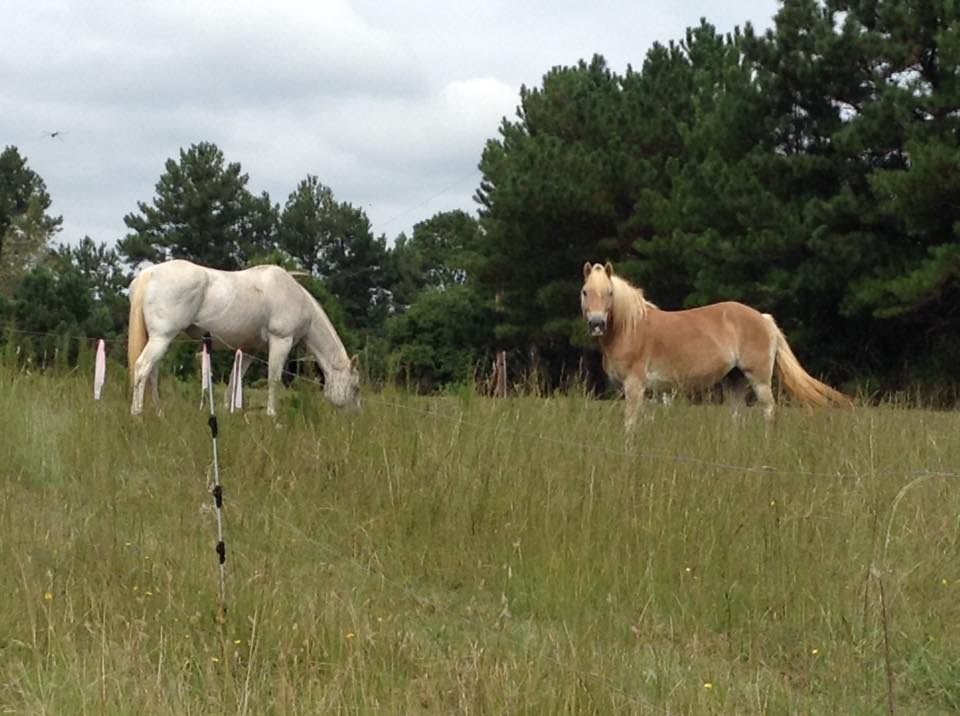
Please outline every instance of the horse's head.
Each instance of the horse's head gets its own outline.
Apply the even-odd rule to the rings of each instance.
[[[601,337],[606,333],[613,305],[613,283],[611,278],[613,274],[613,266],[609,261],[604,265],[586,262],[583,268],[584,284],[581,291],[581,307],[583,316],[586,321],[590,336]]]
[[[338,369],[331,370],[324,383],[324,391],[327,398],[332,404],[338,407],[344,407],[358,411],[361,406],[359,387],[360,379],[358,368],[358,358],[355,354],[350,360],[348,366]]]

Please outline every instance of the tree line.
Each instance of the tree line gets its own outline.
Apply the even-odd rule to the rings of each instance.
[[[20,352],[20,362],[44,366],[62,351],[62,336],[120,338],[126,333],[128,306],[126,289],[138,267],[179,257],[218,269],[231,270],[272,262],[309,275],[301,280],[324,307],[350,351],[361,351],[367,376],[374,381],[399,380],[425,390],[474,379],[492,329],[489,312],[478,291],[467,290],[464,258],[480,233],[479,219],[461,211],[444,212],[417,224],[409,237],[401,233],[389,246],[385,236],[376,237],[363,210],[336,199],[331,189],[312,174],[301,180],[281,207],[266,194],[255,196],[247,189],[248,176],[214,144],[200,141],[167,161],[153,197],[123,218],[129,232],[112,247],[85,236],[78,244],[52,243],[63,220],[47,213],[52,202],[44,183],[14,146],[0,154],[0,271],[0,312],[8,324],[6,339],[31,348]],[[175,350],[168,366],[183,377],[196,371],[195,347],[184,345]],[[73,346],[68,362],[74,362],[81,351]]]
[[[316,175],[301,180],[282,206],[247,190],[247,175],[212,143],[196,143],[167,162],[152,199],[124,218],[129,233],[112,248],[86,238],[75,246],[50,247],[61,221],[47,214],[50,202],[42,181],[12,146],[0,156],[0,273],[5,317],[26,329],[89,334],[125,331],[124,283],[137,263],[181,257],[228,270],[270,260],[311,273],[310,288],[321,299],[351,349],[361,349],[371,378],[399,380],[428,391],[484,373],[494,350],[508,350],[514,379],[533,370],[550,387],[598,368],[578,315],[579,267],[586,261],[611,261],[663,308],[677,309],[720,300],[739,300],[774,314],[808,367],[836,383],[880,391],[940,391],[960,379],[960,8],[953,0],[783,1],[770,30],[759,34],[751,26],[723,35],[705,20],[677,40],[651,47],[638,66],[615,73],[601,56],[548,70],[538,87],[522,87],[516,117],[505,119],[478,159],[483,178],[476,192],[478,213],[444,212],[416,225],[410,236],[375,237],[364,211],[335,197]]]

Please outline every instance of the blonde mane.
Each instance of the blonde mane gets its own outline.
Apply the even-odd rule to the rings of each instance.
[[[645,299],[642,289],[633,285],[624,279],[615,274],[610,276],[613,287],[612,321],[616,331],[630,332],[636,329],[638,325],[646,316],[648,308],[656,308],[656,306]]]

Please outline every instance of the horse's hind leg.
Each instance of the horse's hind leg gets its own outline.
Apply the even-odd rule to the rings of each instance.
[[[741,417],[742,411],[746,404],[747,390],[749,386],[748,381],[743,374],[738,371],[734,371],[723,380],[724,401],[729,403],[732,412],[732,416],[735,421]]]
[[[131,410],[131,415],[139,415],[143,413],[144,394],[146,385],[170,344],[172,338],[151,336],[135,364]],[[156,383],[154,379],[153,386],[156,395]]]
[[[151,392],[155,410],[158,415],[162,415],[162,409],[160,404],[158,384],[159,376],[159,360],[154,366],[148,378],[148,380],[151,386]]]
[[[773,422],[775,411],[775,402],[769,379],[764,383],[751,373],[745,373],[756,396],[758,404],[763,411],[764,417],[768,425]]]

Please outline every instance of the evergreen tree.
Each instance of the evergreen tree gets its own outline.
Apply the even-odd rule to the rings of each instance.
[[[113,338],[123,334],[127,327],[128,300],[125,293],[129,278],[115,250],[85,237],[77,246],[63,244],[52,250],[26,274],[13,292],[12,315],[18,327],[28,331],[61,335]]]
[[[833,362],[857,366],[860,372],[883,372],[892,377],[904,366],[940,362],[934,357],[960,349],[957,339],[957,226],[960,210],[960,184],[955,176],[958,157],[958,32],[960,12],[955,4],[914,0],[820,3],[786,0],[777,16],[775,28],[747,48],[763,92],[772,101],[775,142],[765,164],[781,166],[780,178],[766,174],[766,185],[782,186],[782,196],[793,196],[794,258],[780,266],[784,296],[792,296],[805,339]],[[951,365],[946,371],[960,378],[960,370]],[[942,375],[944,365],[933,367]]]
[[[114,337],[124,334],[127,328],[129,304],[126,291],[131,278],[115,248],[110,248],[104,243],[96,243],[89,237],[85,237],[75,246],[62,244],[48,257],[47,264],[58,274],[76,273],[81,278],[92,301],[91,309],[83,322],[82,334],[94,337]]]
[[[15,147],[9,146],[0,154],[0,292],[10,294],[24,273],[34,265],[53,236],[60,228],[63,218],[47,214],[51,201],[44,182],[33,170],[28,168],[26,161]]]
[[[632,205],[624,187],[632,159],[624,155],[620,138],[622,102],[621,83],[600,56],[570,68],[556,67],[544,77],[542,89],[522,88],[517,122],[504,121],[500,129],[501,139],[487,142],[480,165],[485,177],[477,194],[485,232],[482,249],[485,259],[480,278],[490,292],[502,295],[502,314],[496,333],[504,343],[570,355],[569,340],[576,331],[576,299],[579,287],[577,266],[600,253],[605,257],[616,251],[618,223],[628,216]]]
[[[383,322],[388,310],[387,277],[386,273],[387,251],[385,238],[374,239],[369,221],[362,209],[356,208],[348,203],[336,201],[331,190],[312,175],[302,181],[288,199],[281,214],[278,241],[280,248],[298,261],[301,266],[323,281],[324,286],[336,297],[346,314],[349,325],[356,330],[368,331]]]
[[[255,198],[246,187],[248,179],[237,162],[226,164],[221,150],[211,143],[203,142],[180,151],[179,161],[167,160],[164,172],[156,186],[157,194],[152,203],[138,202],[139,213],[127,215],[124,220],[131,232],[118,244],[121,254],[133,265],[143,261],[159,262],[175,258],[187,259],[208,267],[230,270],[240,269],[252,258],[272,248],[276,238],[276,210],[266,193]]]

